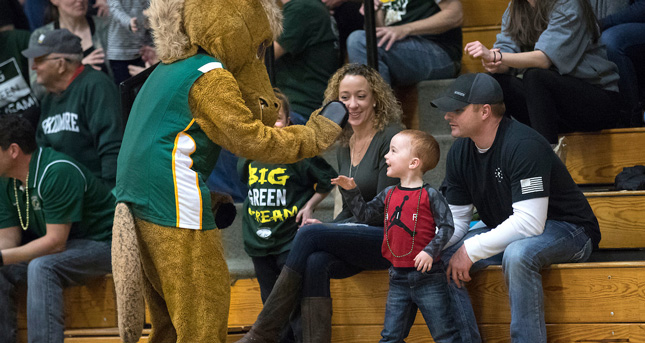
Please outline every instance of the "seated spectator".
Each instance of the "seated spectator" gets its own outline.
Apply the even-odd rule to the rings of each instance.
[[[565,166],[552,150],[546,140],[530,128],[505,116],[504,97],[500,86],[489,74],[463,74],[454,83],[445,96],[432,101],[432,105],[442,111],[451,128],[451,135],[456,138],[447,156],[446,164],[445,195],[453,216],[455,232],[444,251],[444,261],[449,261],[447,271],[451,284],[455,319],[463,342],[481,342],[474,314],[464,283],[471,280],[471,274],[489,265],[502,264],[510,302],[511,317],[510,332],[512,342],[547,343],[544,309],[541,269],[556,263],[584,262],[598,245],[601,237],[597,220],[586,198],[572,179]],[[474,230],[468,230],[475,207],[484,225]]]
[[[424,80],[452,78],[459,73],[462,54],[462,35],[460,26],[462,22],[462,8],[459,0],[396,0],[388,1],[375,1],[376,13],[376,34],[378,49],[378,68],[385,81],[393,87],[410,86]],[[347,41],[349,62],[367,64],[366,33],[362,30],[352,32]]]
[[[336,24],[323,3],[319,0],[280,0],[283,5],[284,29],[282,34],[274,44],[275,68],[275,85],[290,99],[292,110],[290,114],[291,121],[295,124],[304,125],[312,112],[321,106],[328,79],[340,66],[340,54]]]
[[[3,49],[0,49],[0,89],[0,117],[4,114],[17,113],[25,116],[35,126],[38,120],[39,114],[39,105],[28,84],[28,60],[19,53],[28,47],[28,43],[30,35],[29,31],[16,29],[13,19],[18,16],[8,0],[0,0],[0,45]],[[17,8],[21,11],[20,7]]]
[[[98,178],[111,188],[115,185],[116,171],[116,161],[123,134],[123,125],[120,113],[118,92],[114,83],[103,73],[81,64],[82,56],[81,39],[65,29],[45,32],[37,44],[22,52],[24,56],[33,59],[32,69],[37,73],[37,82],[45,87],[48,92],[42,100],[41,109],[41,116],[37,130],[37,143],[43,147],[51,147],[58,151],[68,154],[85,166]]]
[[[109,20],[105,17],[91,16],[87,16],[88,0],[81,0],[77,2],[66,0],[52,0],[48,8],[49,16],[53,21],[33,31],[30,40],[30,46],[36,46],[41,39],[41,35],[53,30],[60,29],[67,29],[75,35],[81,38],[82,52],[83,55],[82,64],[87,65],[91,65],[94,69],[102,71],[111,76],[112,72],[108,62],[105,58],[104,50],[106,50],[107,44],[107,37]],[[32,88],[36,93],[38,99],[42,99],[45,93],[45,89],[36,84],[36,73],[32,70],[30,73],[30,80]]]
[[[274,286],[290,252],[293,240],[301,224],[312,218],[317,205],[332,191],[331,179],[337,176],[336,172],[320,155],[291,164],[273,164],[243,159],[238,164],[238,170],[242,181],[248,185],[248,196],[244,202],[242,225],[243,229],[244,249],[251,258],[260,288],[262,303],[265,303]],[[281,343],[300,341],[294,338],[303,336],[299,331],[300,310],[296,309],[290,316],[292,325],[288,325],[281,334]],[[281,102],[278,118],[274,127],[283,128],[289,125],[289,101],[279,90],[275,89],[276,96]]]
[[[593,10],[587,0],[517,0],[510,3],[502,18],[502,29],[492,50],[477,41],[466,44],[465,51],[474,58],[480,58],[485,69],[494,75],[504,91],[508,111],[518,120],[530,126],[544,136],[554,147],[558,142],[558,134],[575,131],[591,131],[614,127],[618,117],[620,100],[617,69],[615,64],[607,60],[606,51],[599,41],[600,36]],[[514,76],[518,72],[523,72],[523,79]]]
[[[608,58],[618,66],[619,79],[618,84],[624,103],[624,118],[626,126],[643,126],[643,106],[639,100],[639,86],[637,78],[637,72],[633,58],[645,55],[645,0],[631,0],[629,6],[616,13],[600,19],[600,27],[602,31],[601,42],[606,45]]]
[[[0,7],[2,10],[0,16],[7,20],[12,24],[15,29],[19,30],[23,30],[30,31],[29,22],[27,16],[26,16],[22,5],[23,1],[15,0],[0,0]]]
[[[343,62],[347,59],[347,46],[346,42],[348,37],[353,31],[364,29],[364,19],[360,11],[362,0],[321,0],[330,11],[336,21],[338,29],[340,48]]]
[[[152,40],[150,31],[146,22],[147,18],[144,14],[144,9],[149,6],[149,0],[109,0],[111,16],[108,33],[108,39],[107,58],[109,59],[115,82],[117,85],[131,76],[128,69],[129,65],[144,67],[145,63],[141,55],[141,50],[143,46],[152,44]]]
[[[350,277],[364,270],[377,270],[389,268],[390,264],[381,254],[384,222],[382,218],[368,223],[359,223],[352,213],[349,204],[343,200],[343,209],[331,223],[323,223],[312,217],[303,223],[310,224],[299,229],[291,246],[291,250],[283,268],[253,327],[239,342],[276,342],[279,334],[295,308],[299,306],[302,311],[303,342],[329,342],[331,338],[332,301],[330,291],[330,279]],[[354,179],[367,202],[388,186],[396,184],[397,180],[387,176],[387,165],[384,157],[389,149],[391,138],[400,131],[400,119],[401,109],[391,89],[374,69],[364,65],[348,64],[339,69],[331,78],[325,93],[325,101],[341,100],[349,111],[348,124],[339,138],[340,142],[337,153],[339,172]]]
[[[115,200],[105,185],[94,177],[91,172],[68,156],[48,148],[37,148],[33,129],[26,119],[11,114],[0,117],[0,220],[0,315],[0,342],[16,342],[17,327],[15,297],[16,290],[27,288],[27,321],[29,342],[63,342],[64,323],[63,288],[83,284],[90,279],[111,272],[111,242]],[[30,235],[37,237],[29,242],[25,238]]]

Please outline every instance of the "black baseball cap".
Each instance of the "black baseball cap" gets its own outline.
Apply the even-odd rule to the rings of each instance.
[[[66,29],[58,29],[44,33],[39,36],[36,44],[31,46],[27,49],[22,51],[22,55],[28,58],[35,58],[47,55],[52,53],[75,54],[82,54],[83,52],[80,37],[76,36]]]
[[[503,102],[503,93],[500,85],[492,76],[482,73],[471,73],[462,75],[458,77],[449,89],[446,95],[431,102],[432,106],[444,112],[453,112],[463,108],[471,104],[494,104]]]

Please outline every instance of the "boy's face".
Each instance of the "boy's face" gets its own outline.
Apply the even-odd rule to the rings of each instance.
[[[410,163],[417,157],[413,156],[412,149],[411,140],[409,136],[401,134],[397,134],[391,139],[389,152],[384,157],[388,166],[387,171],[387,176],[394,178],[399,178],[405,175],[410,169]]]

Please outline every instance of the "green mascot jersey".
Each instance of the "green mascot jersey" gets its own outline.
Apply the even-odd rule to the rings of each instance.
[[[206,230],[217,228],[211,211],[210,192],[205,182],[215,165],[221,148],[212,142],[195,121],[190,111],[188,102],[190,89],[196,80],[205,73],[216,68],[224,68],[219,61],[210,56],[199,54],[189,58],[169,64],[161,63],[151,74],[138,94],[129,117],[117,163],[117,177],[116,194],[117,202],[129,203],[134,216],[159,225],[189,229]]]

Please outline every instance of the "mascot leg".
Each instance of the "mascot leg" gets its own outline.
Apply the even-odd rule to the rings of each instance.
[[[121,340],[126,343],[136,343],[141,336],[144,323],[144,315],[145,311],[142,290],[143,276],[139,251],[135,230],[135,223],[131,212],[126,204],[120,203],[116,205],[113,227],[112,254],[112,261],[113,275],[117,297],[118,324]]]
[[[145,299],[149,301],[151,312],[152,332],[149,343],[166,342],[164,335],[169,335],[173,330],[176,334],[176,342],[226,342],[228,315],[230,299],[230,288],[228,268],[224,256],[219,229],[204,231],[166,227],[135,218],[140,246],[144,272],[150,284],[149,294]]]

